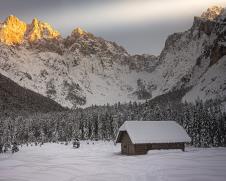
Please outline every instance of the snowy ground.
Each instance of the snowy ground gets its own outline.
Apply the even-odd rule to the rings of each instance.
[[[12,154],[8,153],[4,154],[0,154],[0,181],[53,181],[90,181],[106,181],[110,180],[115,181],[137,181],[160,181],[164,180],[181,181],[185,180],[200,181],[225,181],[226,177],[226,148],[213,148],[207,149],[187,148],[186,153],[178,150],[150,151],[148,155],[136,156],[124,156],[120,154],[120,145],[114,146],[114,144],[110,142],[97,142],[94,144],[86,144],[84,141],[79,149],[72,149],[71,144],[67,146],[60,144],[46,144],[41,147],[29,146],[30,147],[23,146],[18,153]]]

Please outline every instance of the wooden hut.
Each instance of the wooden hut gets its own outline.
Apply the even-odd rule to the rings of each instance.
[[[178,124],[174,121],[126,121],[120,128],[116,139],[116,143],[121,143],[121,150],[122,154],[131,155],[146,154],[148,150],[161,149],[180,149],[184,151],[185,147],[185,143],[192,141],[184,129]]]

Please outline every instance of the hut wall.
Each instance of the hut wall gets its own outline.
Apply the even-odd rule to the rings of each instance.
[[[145,154],[150,150],[166,149],[180,149],[184,151],[184,143],[154,143],[152,144],[135,144],[135,154]]]
[[[184,151],[184,143],[157,143],[153,144],[149,144],[149,149],[147,150],[162,149],[180,149]]]
[[[135,154],[139,155],[140,154],[146,154],[148,150],[148,144],[135,144]]]

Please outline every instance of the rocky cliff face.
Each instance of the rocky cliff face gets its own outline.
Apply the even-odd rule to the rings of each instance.
[[[190,74],[190,78],[189,85],[192,85],[192,90],[185,95],[184,100],[193,101],[198,98],[205,100],[211,98],[224,98],[226,95],[226,73],[225,75],[226,69],[226,10],[222,8],[213,6],[213,8],[209,8],[206,13],[205,13],[199,18],[195,18],[194,24],[192,28],[192,33],[199,37],[204,35],[207,36],[207,42],[204,46],[202,53],[198,58],[196,62],[196,66],[193,67],[193,71]]]
[[[62,38],[59,33],[46,23],[43,23],[36,19],[29,25],[20,21],[18,18],[10,17],[7,19],[12,19],[17,23],[10,23],[12,20],[6,21],[1,25],[0,32],[0,72],[23,86],[50,98],[65,106],[72,107],[79,105],[88,106],[92,104],[102,104],[138,100],[149,99],[170,91],[187,87],[196,87],[202,79],[205,73],[212,69],[218,62],[225,62],[225,11],[217,7],[210,9],[200,17],[195,17],[193,26],[188,30],[182,33],[176,33],[168,37],[161,55],[157,57],[150,55],[136,55],[132,56],[122,47],[113,42],[107,41],[83,30],[79,27],[72,31],[71,35],[66,38]],[[224,76],[219,86],[224,86],[226,78]],[[199,93],[208,90],[202,87],[202,91],[192,96],[197,98]],[[218,87],[216,91],[226,95],[224,91]],[[206,96],[213,97],[217,94],[213,93]]]

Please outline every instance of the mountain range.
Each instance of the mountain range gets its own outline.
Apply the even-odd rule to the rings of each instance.
[[[174,33],[167,38],[164,48],[159,56],[149,55],[131,55],[122,47],[113,42],[105,40],[92,34],[80,28],[73,29],[72,34],[65,38],[60,35],[60,33],[48,24],[40,21],[36,17],[29,25],[12,15],[4,21],[0,23],[0,73],[13,81],[23,87],[49,98],[66,107],[73,108],[79,106],[85,107],[95,104],[102,105],[108,103],[112,104],[117,102],[140,101],[149,100],[160,95],[182,89],[186,89],[187,91],[181,101],[193,102],[197,99],[208,100],[206,99],[217,98],[225,99],[226,93],[226,9],[216,6],[210,8],[199,17],[194,17],[194,21],[192,27],[184,32]]]

